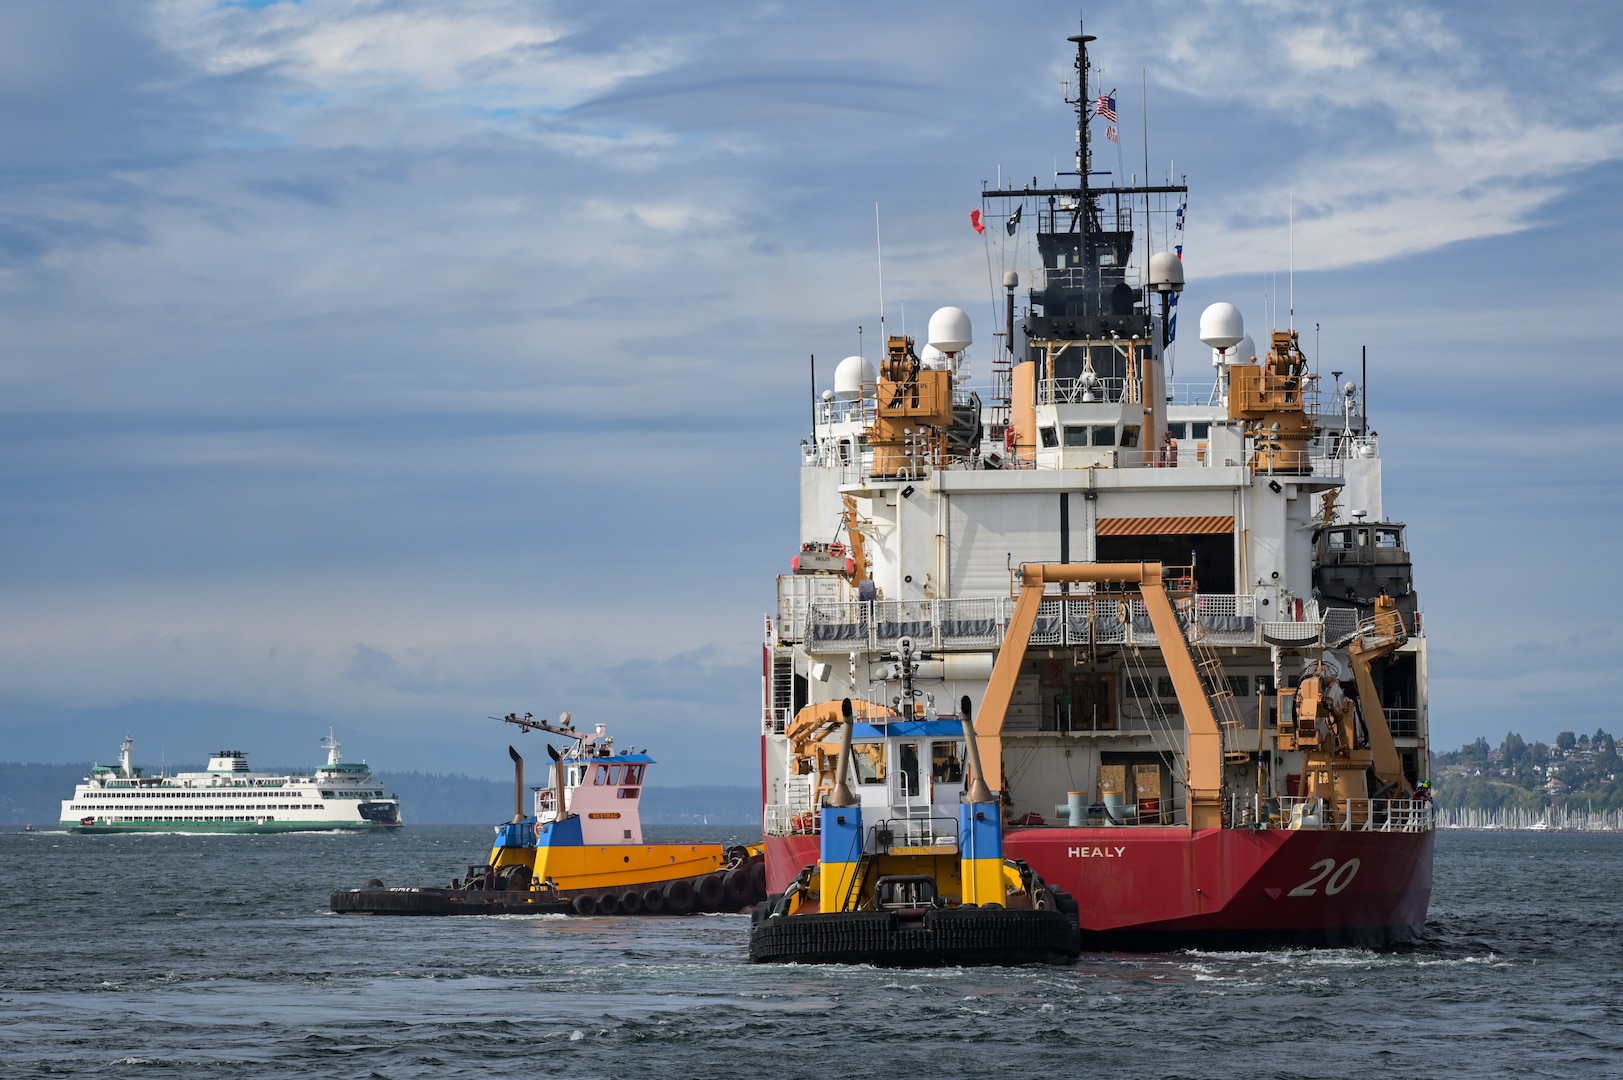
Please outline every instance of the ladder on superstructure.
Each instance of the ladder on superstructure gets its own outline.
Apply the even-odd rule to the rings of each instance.
[[[872,869],[878,858],[877,854],[864,852],[859,858],[858,865],[852,874],[848,888],[839,911],[858,911]]]
[[[1210,643],[1207,633],[1196,618],[1192,600],[1185,614],[1190,631],[1189,648],[1200,681],[1209,701],[1220,730],[1225,763],[1249,761],[1251,754],[1243,748],[1244,726],[1233,691],[1217,649]]]

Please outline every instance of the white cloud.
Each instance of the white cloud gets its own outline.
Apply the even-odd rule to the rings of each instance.
[[[1307,5],[1260,2],[1197,5],[1156,24],[1157,39],[1136,41],[1137,53],[1164,52],[1165,60],[1148,64],[1161,86],[1232,117],[1237,129],[1272,133],[1248,150],[1263,168],[1252,183],[1223,192],[1193,184],[1189,246],[1192,266],[1209,275],[1276,269],[1288,202],[1295,201],[1295,267],[1305,271],[1374,262],[1525,228],[1536,211],[1565,190],[1568,177],[1590,166],[1623,157],[1623,126],[1606,114],[1529,94],[1515,83],[1515,68],[1488,62],[1435,11],[1395,11],[1390,4]],[[1571,100],[1615,93],[1616,69],[1571,71]]]

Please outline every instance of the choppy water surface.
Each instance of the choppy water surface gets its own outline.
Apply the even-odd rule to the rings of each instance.
[[[1087,956],[1072,968],[900,972],[866,969],[748,965],[745,916],[648,919],[339,917],[326,913],[328,892],[378,876],[390,884],[440,884],[480,857],[490,833],[467,827],[411,827],[398,834],[171,837],[0,832],[0,1076],[235,1077],[344,1076],[397,1078],[532,1075],[579,1077],[1119,1076],[1123,1077],[1623,1076],[1623,834],[1441,834],[1428,944],[1413,950]]]

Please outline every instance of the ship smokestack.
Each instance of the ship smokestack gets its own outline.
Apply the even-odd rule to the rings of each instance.
[[[841,750],[838,762],[836,782],[830,793],[828,806],[842,808],[856,806],[858,801],[847,783],[854,723],[851,698],[842,699],[841,708],[843,727]]]
[[[508,751],[515,765],[515,812],[512,822],[517,823],[525,820],[523,805],[524,777],[524,759],[511,744]]]
[[[973,725],[971,711],[972,706],[970,698],[966,695],[961,698],[960,707],[960,714],[966,736],[966,750],[972,772],[971,782],[966,788],[964,802],[976,804],[986,804],[994,802],[995,798],[985,782],[975,729]]]

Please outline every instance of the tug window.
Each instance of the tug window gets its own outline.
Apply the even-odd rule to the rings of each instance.
[[[1375,534],[1375,547],[1385,549],[1395,549],[1399,548],[1398,534],[1397,530],[1383,529],[1376,529]]]
[[[939,741],[932,744],[931,773],[933,781],[943,783],[958,783],[962,781],[963,774],[962,770],[963,746],[961,742]]]
[[[859,783],[864,784],[880,784],[885,781],[886,773],[883,745],[878,743],[860,743],[852,745],[852,761]]]
[[[1346,530],[1335,530],[1329,533],[1329,547],[1334,550],[1345,550],[1351,546],[1351,539],[1350,532]]]

